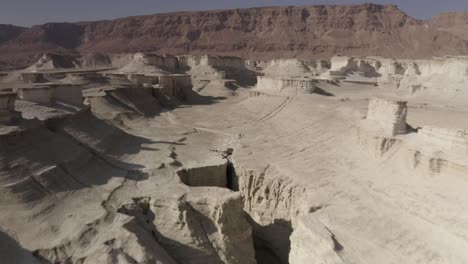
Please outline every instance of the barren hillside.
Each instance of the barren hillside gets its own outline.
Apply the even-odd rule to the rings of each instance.
[[[437,27],[439,30],[448,32],[464,39],[468,41],[468,12],[451,12],[447,13],[443,13],[437,16],[433,19],[431,21],[432,26]]]
[[[0,25],[0,43],[2,43],[10,40],[16,38],[20,34],[26,30],[26,28],[19,27],[12,25]]]
[[[47,51],[77,52],[83,53],[96,52],[129,52],[140,51],[177,54],[205,54],[232,55],[260,59],[297,57],[306,58],[321,58],[330,57],[336,54],[351,55],[376,55],[406,58],[415,57],[419,58],[441,55],[468,55],[468,41],[466,37],[466,15],[457,15],[455,20],[452,15],[443,15],[432,21],[421,21],[411,17],[392,5],[363,4],[359,5],[341,6],[323,5],[300,7],[271,7],[244,9],[160,14],[125,18],[107,21],[72,23],[51,23],[35,26],[25,30],[19,29],[10,34],[10,27],[0,27],[0,36],[0,61],[11,63],[17,65],[29,65]]]

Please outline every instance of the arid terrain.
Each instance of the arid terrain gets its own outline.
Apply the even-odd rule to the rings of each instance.
[[[332,5],[324,5],[297,7],[272,7],[196,12],[184,12],[131,17],[113,20],[75,23],[49,23],[26,28],[0,24],[0,63],[11,67],[28,66],[36,61],[46,52],[60,52],[70,54],[145,52],[155,52],[160,54],[187,55],[226,55],[261,60],[282,58],[329,59],[334,55],[387,56],[402,58],[429,58],[433,56],[460,55],[468,55],[468,13],[445,13],[428,20],[420,20],[409,16],[393,5],[362,4],[346,6]]]
[[[420,21],[407,16],[395,7],[368,4],[355,6],[282,7],[153,15],[108,21],[41,25],[27,29],[10,26],[0,29],[0,106],[0,263],[143,264],[269,264],[410,263],[453,264],[468,263],[468,68],[468,16],[461,14],[441,15],[430,21]]]

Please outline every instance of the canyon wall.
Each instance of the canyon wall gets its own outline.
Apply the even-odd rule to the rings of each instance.
[[[26,66],[37,60],[44,52],[54,51],[89,54],[100,52],[116,53],[141,51],[165,54],[203,54],[239,56],[246,58],[261,59],[302,57],[302,59],[327,58],[337,54],[350,55],[372,55],[402,57],[430,57],[436,55],[455,55],[468,54],[468,40],[466,36],[466,27],[460,21],[466,21],[464,14],[457,15],[454,21],[443,16],[430,21],[421,21],[409,16],[393,5],[362,4],[345,6],[331,5],[323,5],[296,7],[268,7],[245,9],[173,13],[131,17],[105,21],[73,23],[51,23],[25,28],[6,26],[0,26],[0,62],[5,65]]]

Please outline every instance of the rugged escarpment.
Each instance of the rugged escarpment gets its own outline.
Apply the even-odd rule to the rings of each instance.
[[[14,263],[64,263],[83,264],[106,263],[222,264],[385,263],[468,263],[467,207],[468,105],[468,57],[453,57],[422,60],[337,56],[329,60],[277,60],[261,62],[233,57],[207,56],[174,56],[137,53],[114,55],[65,56],[46,54],[27,69],[4,73],[0,85],[0,212],[0,252],[0,259],[12,259]]]
[[[448,13],[443,13],[435,17],[430,21],[432,25],[438,28],[439,30],[448,32],[464,39],[468,41],[468,12],[450,12]]]
[[[432,19],[431,22],[433,24],[440,27],[467,27],[468,25],[468,12],[446,12],[448,13],[444,13],[440,14]]]
[[[20,34],[26,30],[26,28],[14,26],[15,25],[0,25],[0,43],[16,38]]]
[[[50,23],[19,30],[2,42],[0,37],[0,61],[8,62],[16,65],[28,65],[44,52],[53,51],[89,53],[94,52],[109,52],[113,53],[141,51],[176,54],[205,54],[232,55],[260,59],[296,57],[307,58],[326,58],[337,54],[352,55],[376,55],[402,57],[427,57],[438,55],[468,54],[468,40],[464,37],[467,31],[452,23],[445,23],[446,19],[438,18],[435,22],[418,20],[407,15],[395,6],[389,5],[364,4],[360,5],[341,6],[323,5],[299,7],[271,7],[213,11],[171,13],[132,17],[106,21],[75,23]],[[457,21],[466,21],[466,16],[458,16]],[[0,28],[0,36],[4,34],[5,29]]]

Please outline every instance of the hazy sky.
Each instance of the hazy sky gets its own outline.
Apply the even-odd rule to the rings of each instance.
[[[438,13],[448,11],[468,11],[468,0],[376,0],[372,1],[348,0],[0,0],[0,24],[11,24],[27,26],[49,22],[78,21],[109,19],[128,16],[175,11],[200,10],[232,8],[240,8],[258,6],[291,5],[336,4],[348,4],[368,2],[391,4],[396,4],[408,14],[418,18],[429,18]]]

